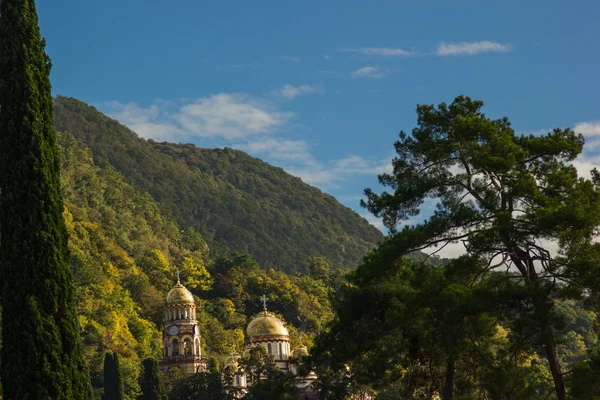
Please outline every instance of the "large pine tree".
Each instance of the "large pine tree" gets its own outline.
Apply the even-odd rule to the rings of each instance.
[[[78,330],[67,242],[67,233],[63,216],[64,207],[59,188],[60,154],[56,144],[53,123],[53,102],[49,77],[51,64],[44,50],[45,42],[41,37],[34,0],[1,0],[0,8],[0,256],[2,323],[1,377],[4,399],[85,399],[88,395],[89,377],[82,353],[82,346]]]

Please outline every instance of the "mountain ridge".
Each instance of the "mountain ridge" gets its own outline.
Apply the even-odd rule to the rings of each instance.
[[[143,139],[130,129],[77,99],[59,96],[55,100],[55,128],[61,132],[67,132],[90,148],[95,165],[113,168],[122,175],[124,180],[143,193],[147,193],[167,212],[171,214],[181,229],[192,227],[202,234],[210,248],[218,252],[241,252],[253,254],[261,264],[291,271],[300,271],[310,256],[325,256],[336,266],[356,267],[368,251],[384,237],[380,231],[351,209],[341,204],[333,197],[276,167],[239,150],[199,148],[192,144],[176,144]]]

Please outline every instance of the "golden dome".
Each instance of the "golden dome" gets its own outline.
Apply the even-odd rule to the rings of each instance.
[[[194,302],[194,298],[191,292],[178,282],[169,292],[167,296],[167,303],[176,302]]]
[[[265,336],[284,336],[289,340],[289,333],[282,321],[273,315],[265,311],[263,311],[260,315],[254,318],[248,325],[246,330],[248,338],[255,338]]]
[[[291,355],[296,358],[303,357],[307,357],[309,354],[307,346],[301,344],[295,347]]]

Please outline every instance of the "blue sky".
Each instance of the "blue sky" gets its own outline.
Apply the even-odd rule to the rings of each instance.
[[[388,169],[398,131],[414,128],[416,104],[448,102],[461,93],[485,101],[488,116],[508,116],[518,132],[535,132],[556,127],[575,127],[593,143],[577,163],[583,170],[598,162],[596,137],[600,138],[599,78],[600,52],[600,3],[595,1],[347,1],[209,1],[107,0],[101,1],[55,0],[38,2],[39,21],[54,65],[51,78],[54,93],[79,98],[122,122],[146,138],[196,144],[201,147],[232,146],[281,167],[329,193],[367,217],[358,204],[364,187],[377,187],[376,175]]]

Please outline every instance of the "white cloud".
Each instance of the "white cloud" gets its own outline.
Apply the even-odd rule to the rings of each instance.
[[[293,56],[287,56],[285,55],[280,57],[281,59],[287,61],[295,62],[297,63],[302,61],[299,57]]]
[[[431,246],[422,250],[426,254],[434,254],[442,258],[456,258],[462,255],[466,254],[466,249],[463,243],[459,241],[455,243],[450,243],[442,248],[442,245],[436,246]]]
[[[334,161],[333,165],[335,170],[347,175],[378,175],[384,173],[392,173],[392,165],[390,160],[386,160],[375,162],[365,159],[359,156],[351,156]]]
[[[127,125],[133,125],[146,123],[153,119],[157,118],[159,114],[159,110],[158,105],[155,104],[146,108],[140,106],[134,103],[124,104],[117,101],[113,101],[105,104],[105,107],[114,118]]]
[[[99,107],[108,115],[125,125],[142,137],[148,139],[167,140],[172,137],[183,134],[183,131],[172,121],[161,119],[161,106],[168,107],[168,103],[164,102],[158,102],[148,107],[142,107],[135,103],[123,104],[117,101],[111,101]]]
[[[590,171],[595,168],[600,169],[600,155],[596,155],[580,154],[572,163],[576,168],[579,176],[590,179],[591,175]]]
[[[512,47],[510,44],[503,44],[495,42],[487,41],[470,42],[448,43],[442,41],[438,46],[437,51],[437,55],[443,56],[456,55],[473,55],[482,53],[497,52],[507,52],[511,51]]]
[[[411,56],[416,54],[412,51],[410,51],[398,48],[386,48],[366,47],[361,48],[355,48],[341,49],[338,51],[345,52],[350,52],[362,54],[372,56]]]
[[[388,70],[382,67],[374,66],[367,66],[359,69],[353,72],[352,75],[353,78],[374,78],[376,79],[385,77],[389,72]]]
[[[304,182],[315,186],[324,187],[329,187],[338,185],[343,180],[342,177],[338,176],[332,171],[326,170],[320,167],[314,168],[292,168],[286,169],[288,173],[298,177]]]
[[[593,121],[589,122],[582,122],[575,124],[573,129],[576,133],[580,133],[587,137],[588,136],[600,136],[600,121]]]
[[[341,183],[353,177],[369,175],[375,176],[385,172],[391,172],[391,160],[387,159],[383,160],[368,160],[362,157],[353,155],[345,158],[335,160],[331,160],[326,163],[317,162],[314,158],[302,165],[297,165],[287,169],[288,172],[299,177],[305,182],[314,185],[324,187],[339,187]]]
[[[107,103],[100,107],[109,115],[122,123],[146,139],[168,140],[173,141],[178,138],[209,137],[222,137],[228,139],[245,137],[251,135],[271,133],[275,130],[283,127],[295,114],[280,111],[273,105],[263,100],[242,94],[232,94],[222,93],[211,96],[185,101],[182,106],[159,101],[147,108],[142,107],[134,103],[124,104],[117,102]]]
[[[314,159],[310,153],[308,144],[302,140],[284,140],[273,138],[265,138],[262,140],[249,141],[245,143],[232,144],[232,147],[240,149],[256,155],[264,154],[271,159],[283,161],[290,163],[300,163],[305,165],[315,163]]]
[[[572,163],[577,169],[579,176],[587,178],[591,177],[590,171],[594,168],[600,169],[600,156],[597,152],[600,147],[600,121],[585,121],[574,124],[573,129],[576,133],[583,134],[586,142],[582,152]],[[517,132],[518,135],[527,135],[532,134],[536,136],[543,135],[553,131],[551,129],[540,129],[540,130],[529,132]]]
[[[576,133],[584,134],[585,139],[584,152],[588,153],[597,151],[600,147],[600,121],[590,121],[586,122],[582,122],[576,123],[573,129]]]
[[[385,233],[387,233],[387,229],[385,227],[381,218],[376,217],[370,213],[366,212],[361,214],[360,215],[364,218],[372,225],[380,230]]]
[[[305,85],[295,86],[287,84],[280,88],[277,92],[277,94],[285,98],[289,99],[293,99],[304,94],[308,94],[323,93],[324,89],[323,87],[318,85],[314,86]]]
[[[213,136],[222,136],[226,138],[237,138],[260,133],[269,133],[281,126],[291,118],[293,114],[275,111],[267,103],[243,94],[219,94],[213,96],[202,98],[181,108],[177,119],[182,128],[196,136],[202,137]]]

